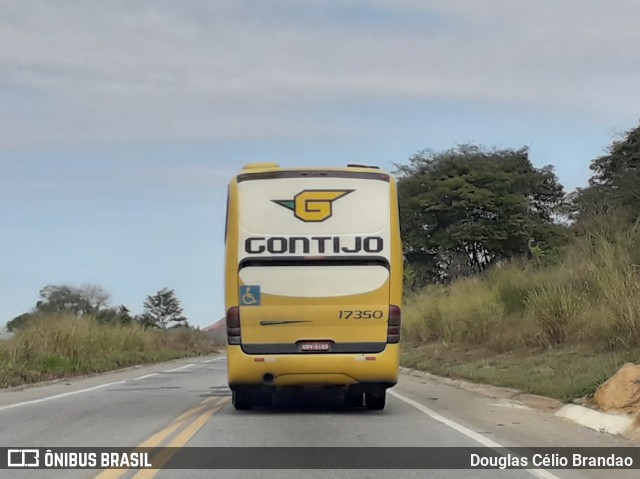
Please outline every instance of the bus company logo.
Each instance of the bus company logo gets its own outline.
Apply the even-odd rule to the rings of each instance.
[[[294,196],[293,200],[272,200],[273,202],[294,212],[294,216],[300,220],[306,222],[322,222],[331,217],[333,202],[345,196],[355,190],[303,190]]]

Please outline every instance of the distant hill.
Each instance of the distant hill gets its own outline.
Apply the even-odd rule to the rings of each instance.
[[[213,340],[216,345],[222,346],[226,345],[227,340],[226,333],[226,327],[225,318],[221,318],[221,319],[211,325],[201,329],[202,333],[203,332]]]
[[[217,331],[224,328],[225,324],[225,319],[224,317],[219,320],[213,324],[203,328],[201,328],[201,331],[206,332],[212,332]]]

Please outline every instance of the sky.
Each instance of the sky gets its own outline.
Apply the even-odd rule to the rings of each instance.
[[[247,162],[274,161],[283,166],[342,166],[348,163],[371,163],[391,171],[422,149],[444,150],[468,142],[503,148],[528,147],[534,166],[553,165],[567,191],[587,184],[591,160],[603,154],[617,135],[636,126],[640,117],[640,28],[640,3],[636,0],[197,0],[113,0],[106,2],[82,0],[0,0],[0,324],[32,308],[45,284],[98,284],[111,293],[111,305],[123,304],[140,314],[144,298],[164,287],[174,288],[192,325],[208,326],[224,315],[223,242],[226,183]]]

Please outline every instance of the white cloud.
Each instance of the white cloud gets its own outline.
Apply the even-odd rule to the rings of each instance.
[[[0,148],[55,142],[206,139],[314,135],[331,135],[345,127],[339,122],[328,123],[318,112],[368,102],[455,100],[617,117],[638,114],[634,100],[640,79],[640,31],[635,22],[640,16],[640,3],[635,0],[538,0],[435,0],[279,1],[247,2],[237,0],[197,1],[114,1],[110,2],[33,0],[28,2],[0,2],[0,100],[9,105],[0,114]]]

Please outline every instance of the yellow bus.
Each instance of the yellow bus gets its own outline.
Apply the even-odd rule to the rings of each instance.
[[[403,266],[396,183],[391,175],[371,166],[352,165],[342,168],[280,168],[276,163],[253,163],[247,165],[229,183],[225,235],[225,288],[228,370],[228,381],[234,407],[239,410],[270,405],[273,391],[289,387],[342,387],[347,407],[365,406],[373,410],[385,409],[386,389],[396,384],[398,379]]]

